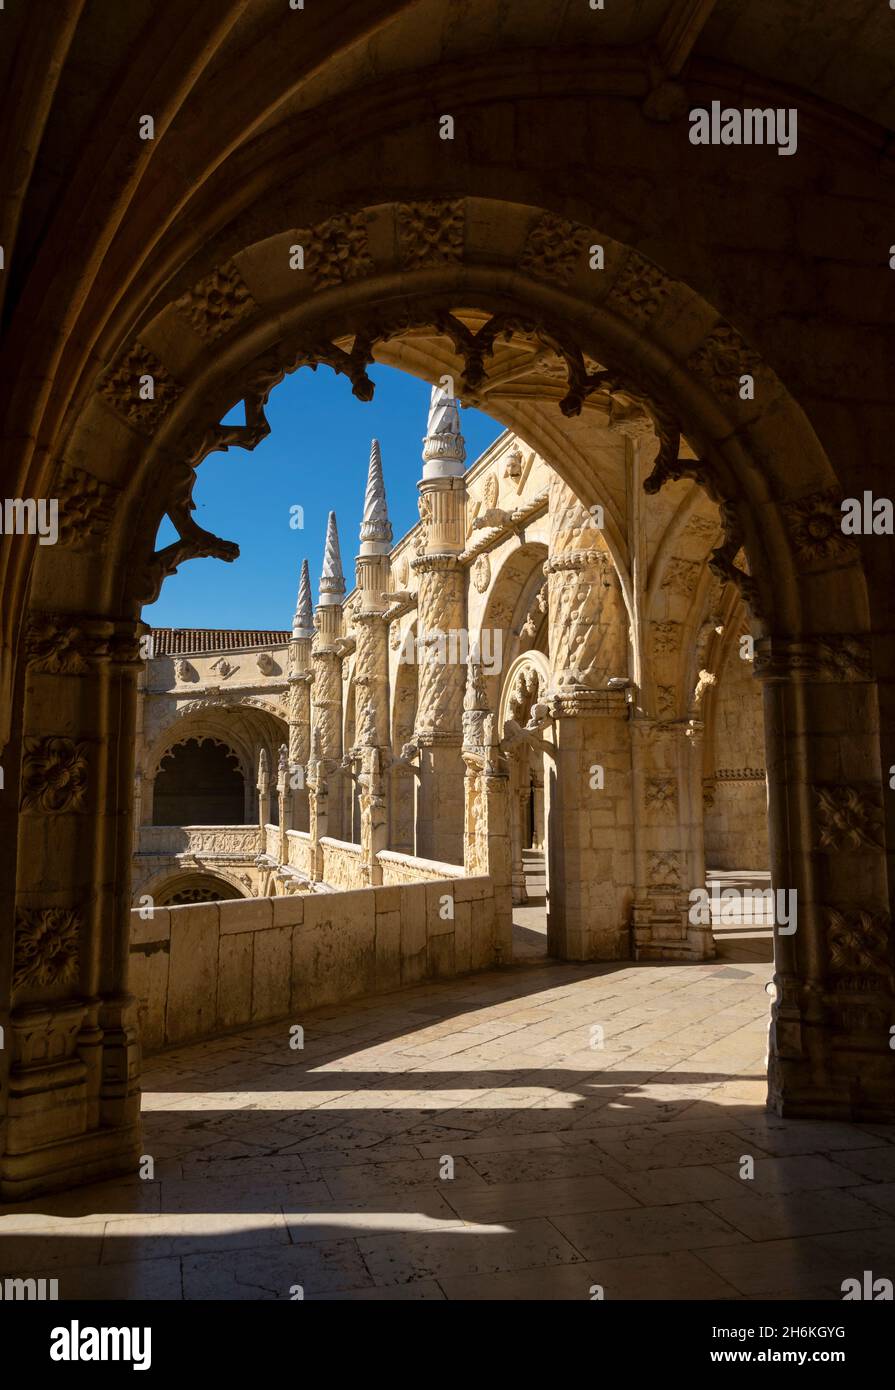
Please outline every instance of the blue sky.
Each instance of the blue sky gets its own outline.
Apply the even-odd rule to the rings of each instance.
[[[194,492],[197,524],[240,545],[240,558],[231,565],[212,559],[190,560],[165,582],[158,602],[143,609],[143,620],[154,626],[246,628],[288,628],[291,624],[302,557],[308,556],[315,603],[328,510],[336,510],[347,589],[352,589],[371,438],[380,439],[389,511],[396,540],[418,520],[416,483],[422,473],[421,448],[426,425],[430,387],[427,383],[387,367],[373,366],[368,371],[376,386],[373,402],[361,403],[351,393],[350,381],[326,368],[299,370],[273,390],[267,411],[272,433],[252,452],[236,449],[210,455],[199,467]],[[500,424],[474,409],[461,412],[469,465],[503,432]],[[166,518],[159,531],[158,545],[166,545],[177,536]],[[290,527],[291,507],[303,508],[303,529]],[[232,418],[243,419],[241,405]]]

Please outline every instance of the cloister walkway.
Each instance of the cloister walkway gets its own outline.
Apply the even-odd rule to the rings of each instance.
[[[646,1299],[841,1298],[841,1282],[866,1270],[891,1278],[895,1272],[895,1127],[779,1121],[763,1110],[770,932],[734,928],[721,934],[721,958],[708,964],[563,965],[532,958],[503,970],[317,1011],[303,1019],[304,1048],[292,1050],[288,1023],[265,1026],[150,1058],[144,1074],[145,1148],[154,1165],[152,1180],[128,1179],[0,1210],[0,1274],[58,1277],[60,1298],[237,1299],[590,1299]]]

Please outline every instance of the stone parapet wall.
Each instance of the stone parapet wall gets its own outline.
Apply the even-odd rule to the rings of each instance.
[[[287,834],[288,854],[288,864],[292,867],[309,876],[311,871],[311,843],[308,832],[289,830]]]
[[[142,1046],[149,1051],[276,1019],[300,1023],[306,1010],[491,967],[511,958],[509,915],[498,914],[490,878],[457,878],[448,889],[443,880],[360,889],[348,892],[231,901],[157,909],[150,921],[131,911],[130,987],[138,999]]]
[[[462,866],[443,863],[438,861],[419,858],[393,851],[381,851],[376,858],[382,870],[383,884],[387,885],[429,881],[433,879],[447,879],[462,878],[464,871]]]
[[[322,854],[322,882],[335,889],[353,889],[361,886],[362,864],[361,845],[341,841],[326,837],[321,837],[319,844]]]
[[[149,855],[175,855],[183,853],[210,855],[232,855],[243,856],[261,852],[263,845],[262,830],[256,826],[186,826],[144,825],[139,828],[138,839],[138,853]]]

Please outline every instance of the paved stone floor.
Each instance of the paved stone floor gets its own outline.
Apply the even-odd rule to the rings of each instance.
[[[288,1024],[265,1026],[149,1059],[145,1072],[145,1151],[154,1157],[154,1178],[123,1180],[0,1210],[0,1275],[58,1277],[60,1298],[290,1299],[300,1285],[307,1299],[588,1299],[599,1284],[607,1299],[839,1298],[843,1278],[895,1276],[895,1127],[776,1121],[762,1109],[770,931],[733,927],[719,931],[720,959],[705,965],[563,965],[525,958],[510,969],[315,1012],[304,1019],[305,1049],[290,1049]],[[740,1178],[742,1157],[754,1159],[754,1178]]]

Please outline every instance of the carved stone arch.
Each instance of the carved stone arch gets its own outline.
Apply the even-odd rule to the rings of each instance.
[[[548,553],[546,544],[541,540],[531,540],[527,539],[506,550],[499,566],[492,565],[492,576],[481,618],[480,628],[493,631],[499,629],[502,633],[501,670],[505,672],[507,663],[514,660],[519,649],[519,632],[535,593],[544,582],[543,565]],[[496,708],[499,694],[503,684],[501,672],[490,674],[486,666],[484,673],[491,708]]]
[[[508,666],[503,677],[498,705],[498,729],[501,734],[508,719],[516,717],[510,711],[514,687],[520,674],[533,673],[538,679],[541,694],[545,694],[548,688],[550,671],[548,658],[542,653],[534,649],[520,654]]]
[[[506,669],[497,706],[498,736],[504,741],[509,771],[509,788],[508,803],[512,893],[514,902],[520,904],[528,901],[525,867],[525,852],[532,847],[547,853],[550,828],[545,822],[545,779],[544,754],[535,747],[518,739],[517,730],[528,722],[533,705],[547,693],[550,679],[550,665],[545,653],[529,650],[518,655]]]
[[[175,753],[176,749],[192,742],[209,742],[225,750],[228,755],[236,761],[240,773],[245,780],[252,775],[252,768],[243,751],[236,745],[237,741],[226,739],[207,729],[198,728],[194,730],[185,730],[181,729],[164,741],[164,748],[154,760],[152,766],[153,775],[157,775],[163,761]]]
[[[226,894],[229,889],[231,897],[243,899],[252,896],[244,883],[240,882],[236,875],[225,867],[216,864],[211,868],[165,869],[141,886],[140,897],[152,897],[157,907],[171,906],[170,898],[172,894],[194,886],[220,886],[223,900],[227,900]],[[212,899],[195,899],[207,901]]]
[[[94,1039],[107,1029],[108,1075],[136,1075],[135,1036],[126,1016],[127,893],[109,880],[108,866],[128,861],[133,771],[129,758],[136,701],[141,605],[170,568],[191,553],[234,558],[235,547],[194,527],[190,512],[195,467],[212,449],[254,445],[267,429],[263,406],[272,387],[297,366],[324,364],[344,373],[361,399],[370,396],[369,362],[402,363],[401,344],[413,335],[416,373],[432,381],[438,367],[454,370],[468,400],[514,351],[550,352],[566,379],[543,386],[537,409],[507,397],[489,403],[500,420],[530,441],[585,503],[598,499],[597,462],[581,450],[543,448],[537,419],[549,417],[553,435],[595,408],[646,411],[659,445],[646,498],[666,483],[699,482],[724,510],[726,538],[715,561],[724,573],[743,547],[760,602],[758,667],[765,679],[776,884],[799,893],[799,934],[777,941],[777,995],[770,1049],[772,1101],[778,1109],[877,1118],[891,1111],[892,1056],[878,1022],[892,1001],[885,972],[851,991],[829,914],[875,919],[889,910],[887,866],[881,850],[865,875],[850,874],[848,856],[822,848],[825,745],[807,725],[805,684],[840,737],[841,779],[867,781],[879,796],[890,719],[881,725],[867,630],[890,623],[878,581],[872,609],[858,561],[828,570],[800,563],[790,504],[841,485],[815,429],[836,449],[837,431],[808,387],[799,403],[767,362],[757,365],[744,323],[765,334],[768,354],[798,380],[798,359],[742,301],[710,303],[706,287],[722,284],[706,254],[691,262],[675,233],[661,234],[668,265],[692,265],[688,285],[652,265],[667,289],[644,331],[642,299],[623,290],[627,268],[647,258],[590,223],[582,193],[556,195],[566,211],[539,205],[528,170],[498,182],[498,197],[478,196],[485,174],[467,170],[458,190],[468,234],[455,257],[409,265],[398,202],[373,202],[360,191],[338,188],[336,167],[330,207],[314,209],[310,231],[320,259],[304,281],[290,280],[286,268],[295,230],[268,225],[280,200],[256,201],[254,232],[233,223],[201,264],[171,238],[137,308],[129,294],[106,296],[108,315],[72,327],[51,391],[45,366],[36,366],[14,399],[10,496],[50,495],[61,463],[96,477],[101,458],[108,534],[100,553],[59,546],[7,548],[8,603],[0,620],[11,659],[0,662],[0,742],[50,736],[45,711],[55,709],[72,733],[124,751],[103,782],[103,804],[88,833],[60,828],[53,840],[55,873],[66,889],[82,943],[78,1009]],[[184,334],[178,298],[231,260],[249,287],[256,305],[214,346]],[[23,911],[41,907],[44,832],[26,825],[3,853]],[[103,1095],[133,1153],[136,1082],[125,1099]],[[134,415],[133,380],[142,366],[160,383],[154,409]],[[633,209],[607,215],[654,246],[656,228]],[[744,402],[729,388],[746,362],[762,382],[755,401]],[[151,540],[167,512],[181,533],[174,549],[155,554]],[[583,251],[594,240],[605,245],[605,271],[595,276]],[[245,426],[219,425],[240,398],[247,401]],[[16,1001],[29,1006],[59,1000],[34,988]],[[12,960],[15,902],[4,920],[4,943]],[[141,271],[119,248],[108,265]],[[799,154],[799,178],[817,166]],[[697,458],[680,456],[681,431]],[[97,1112],[98,1084],[83,1114]],[[849,1041],[833,1049],[837,1027]]]

